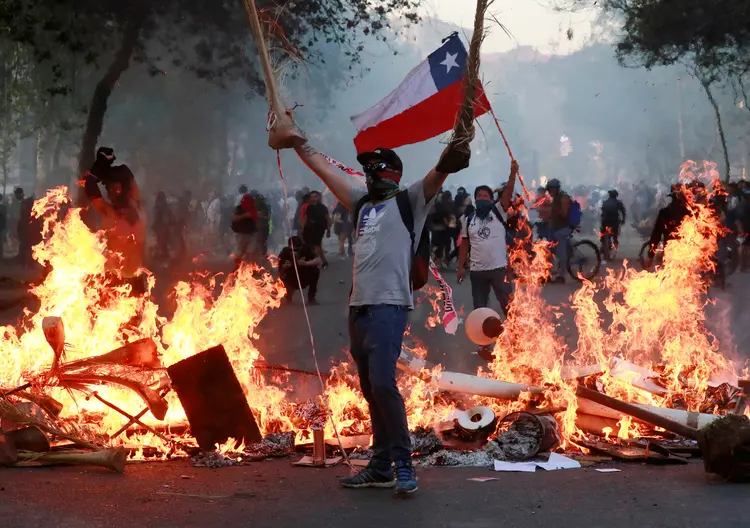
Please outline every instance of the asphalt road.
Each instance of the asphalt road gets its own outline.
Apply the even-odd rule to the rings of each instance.
[[[706,475],[699,461],[683,467],[656,467],[628,464],[616,465],[620,473],[598,473],[592,468],[530,474],[495,473],[481,469],[433,468],[419,471],[421,491],[409,501],[394,501],[389,490],[342,490],[336,480],[349,472],[346,466],[326,469],[294,468],[288,460],[262,462],[243,467],[215,469],[193,468],[187,460],[162,463],[139,463],[128,465],[125,475],[115,475],[99,469],[65,468],[0,469],[0,527],[138,527],[288,526],[365,527],[392,524],[408,526],[475,528],[499,526],[562,527],[584,524],[591,526],[630,527],[749,526],[750,512],[745,505],[746,487],[726,484]],[[339,261],[332,255],[330,268],[323,271],[318,306],[310,307],[309,313],[321,370],[328,370],[332,361],[347,359],[346,299],[351,283],[351,260]],[[314,364],[304,313],[298,298],[296,304],[271,312],[260,326],[257,345],[268,362],[312,371]],[[423,325],[430,308],[423,304],[411,315],[412,333],[427,344],[430,361],[441,363],[448,369],[474,373],[481,362],[460,328],[456,336],[447,336],[440,328],[428,330]],[[712,325],[729,321],[727,328],[741,335],[750,284],[749,276],[734,275],[726,292],[711,292],[716,304],[707,307]],[[577,284],[546,286],[544,295],[550,303],[560,307],[559,332],[574,346],[576,335],[567,301]],[[444,274],[454,286],[456,305],[470,311],[470,286],[455,285],[454,272]],[[2,323],[10,324],[19,313],[19,307],[1,312]],[[496,481],[480,483],[466,480],[478,476],[498,477]],[[635,256],[636,240],[622,249],[625,256]],[[0,295],[13,295],[13,289],[4,291],[0,283]]]
[[[464,528],[605,526],[613,528],[639,527],[679,528],[712,526],[743,527],[750,523],[750,513],[746,506],[747,487],[726,484],[705,476],[700,463],[679,467],[619,465],[620,473],[600,473],[591,468],[531,473],[498,473],[476,469],[436,468],[419,471],[420,492],[408,500],[394,500],[390,490],[347,490],[339,488],[337,480],[348,473],[346,466],[326,469],[294,468],[287,461],[261,462],[248,466],[217,469],[192,468],[187,461],[128,465],[125,475],[115,475],[99,469],[61,468],[3,470],[0,474],[0,521],[7,528],[88,528],[147,527],[151,528],[270,527],[320,526],[333,528],[399,526]],[[498,477],[497,481],[475,482],[466,479],[479,476]]]

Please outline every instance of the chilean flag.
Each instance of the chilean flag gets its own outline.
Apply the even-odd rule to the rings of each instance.
[[[357,153],[374,151],[378,147],[391,149],[406,145],[421,142],[453,129],[464,98],[464,81],[468,54],[458,35],[454,33],[444,41],[443,45],[412,70],[398,87],[376,105],[351,119],[358,132],[354,140]],[[490,110],[490,104],[480,83],[478,87],[474,105],[476,118]]]

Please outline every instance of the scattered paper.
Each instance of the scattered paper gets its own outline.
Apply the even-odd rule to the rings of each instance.
[[[622,471],[620,469],[612,468],[598,468],[594,470],[602,473],[611,473],[618,472]]]
[[[474,478],[470,478],[466,479],[469,481],[484,482],[499,480],[498,478],[494,477],[472,477]]]
[[[552,452],[547,462],[540,462],[534,463],[539,467],[548,471],[564,469],[570,469],[581,468],[581,464],[577,461],[559,454]]]
[[[494,460],[494,471],[515,472],[533,472],[536,470],[537,464],[533,462],[509,462]]]
[[[550,471],[564,469],[570,469],[581,468],[581,464],[577,461],[556,453],[551,453],[548,462],[510,462],[494,460],[494,471],[519,472],[534,472],[537,467]]]

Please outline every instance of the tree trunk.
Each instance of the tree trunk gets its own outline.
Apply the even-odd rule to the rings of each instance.
[[[700,81],[715,112],[718,130],[721,143],[724,155],[725,167],[725,181],[729,183],[730,177],[730,164],[727,145],[721,118],[720,108],[714,97],[710,88],[710,82],[702,79]]]
[[[125,26],[121,43],[109,68],[96,86],[89,109],[86,127],[84,133],[78,163],[78,175],[88,170],[95,160],[95,149],[103,128],[103,123],[107,108],[108,100],[116,84],[124,72],[128,69],[131,57],[135,48],[140,30],[145,17],[145,12],[141,7],[131,15]]]

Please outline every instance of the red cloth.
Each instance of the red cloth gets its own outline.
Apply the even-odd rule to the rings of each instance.
[[[255,200],[250,194],[245,194],[242,198],[240,202],[240,206],[244,213],[250,213],[252,220],[257,220],[258,215]]]
[[[309,205],[310,204],[306,203],[302,205],[300,209],[300,219],[302,219],[306,218],[306,212]]]

